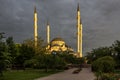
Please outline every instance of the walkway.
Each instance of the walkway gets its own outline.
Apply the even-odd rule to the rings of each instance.
[[[74,68],[75,69],[66,70],[66,71],[55,74],[54,74],[50,76],[37,79],[35,80],[94,80],[95,78],[94,74],[91,72],[89,68],[83,68],[82,71],[77,74],[72,74],[72,72],[76,69]]]

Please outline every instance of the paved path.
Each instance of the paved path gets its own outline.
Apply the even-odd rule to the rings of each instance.
[[[87,68],[83,68],[82,71],[77,74],[72,74],[72,72],[76,69],[74,68],[75,69],[66,70],[66,71],[55,74],[54,74],[50,76],[37,79],[35,80],[94,80],[95,78],[94,74],[90,71],[91,70]]]

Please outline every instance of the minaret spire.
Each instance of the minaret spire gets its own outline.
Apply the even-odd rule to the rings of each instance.
[[[48,20],[47,22],[47,42],[49,45],[50,41],[50,26]]]
[[[37,13],[36,8],[36,6],[34,6],[34,13]]]
[[[79,11],[79,2],[77,6],[77,11]]]
[[[80,13],[79,6],[79,5],[78,3],[77,10],[77,49],[78,57],[82,57],[82,26]]]
[[[37,18],[37,11],[35,6],[34,9],[34,42],[35,48],[37,46],[38,38],[38,31]]]

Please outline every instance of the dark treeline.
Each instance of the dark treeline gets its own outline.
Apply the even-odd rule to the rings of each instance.
[[[11,37],[5,38],[3,33],[0,33],[0,72],[2,76],[2,71],[6,70],[7,69],[12,69],[10,70],[15,69],[19,70],[21,69],[25,70],[26,68],[45,69],[46,72],[50,69],[54,70],[59,69],[59,70],[61,69],[65,69],[68,64],[81,64],[85,61],[84,60],[83,58],[78,58],[74,56],[71,54],[69,54],[69,51],[65,52],[56,52],[56,54],[48,54],[48,49],[47,51],[46,46],[47,46],[41,38],[38,39],[38,44],[36,48],[34,45],[34,40],[32,39],[28,39],[24,41],[20,44],[16,44],[13,39],[13,37]]]

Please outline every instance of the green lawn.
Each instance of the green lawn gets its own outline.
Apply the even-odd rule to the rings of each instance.
[[[31,80],[41,77],[47,76],[51,74],[53,74],[58,72],[60,71],[51,71],[45,72],[42,70],[24,70],[26,71],[22,70],[17,70],[19,71],[15,70],[11,70],[13,71],[5,71],[4,74],[3,80]],[[1,80],[1,77],[0,79]]]

